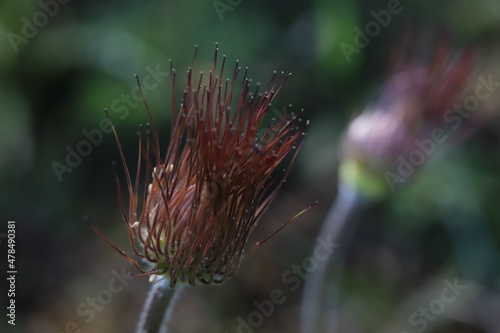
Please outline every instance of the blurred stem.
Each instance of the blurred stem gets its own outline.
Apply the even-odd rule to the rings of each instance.
[[[168,323],[170,320],[173,312],[173,308],[184,286],[182,285],[177,286],[175,290],[169,287],[170,280],[162,276],[156,276],[152,284],[142,311],[137,328],[136,333],[168,333]]]
[[[329,212],[318,236],[318,240],[326,240],[330,243],[336,244],[338,248],[324,260],[318,260],[318,267],[315,271],[311,272],[309,277],[305,283],[301,310],[302,328],[302,333],[320,333],[326,331],[324,314],[325,312],[325,299],[327,288],[332,282],[327,279],[330,269],[331,264],[338,258],[337,267],[343,266],[343,259],[357,224],[357,218],[359,214],[363,209],[366,203],[363,196],[353,187],[340,183],[337,197]],[[333,282],[337,285],[340,279],[338,275]],[[336,273],[340,273],[339,269]]]

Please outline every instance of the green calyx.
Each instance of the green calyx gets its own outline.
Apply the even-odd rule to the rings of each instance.
[[[357,160],[353,159],[347,159],[342,161],[339,167],[339,173],[340,181],[353,187],[360,193],[367,198],[373,200],[378,200],[386,196],[390,192],[390,188],[385,179],[382,173],[378,174],[375,173],[364,164]]]

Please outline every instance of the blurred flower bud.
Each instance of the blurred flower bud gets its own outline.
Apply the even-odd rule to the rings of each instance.
[[[500,85],[496,77],[486,73],[477,76],[476,62],[477,52],[471,49],[452,51],[446,42],[441,42],[428,60],[423,62],[412,60],[396,60],[392,68],[392,74],[384,84],[376,102],[367,108],[350,123],[343,139],[343,157],[340,167],[341,180],[356,187],[359,191],[369,197],[376,198],[383,196],[408,180],[425,165],[439,147],[447,141],[459,141],[485,121],[485,115],[493,109],[492,97]]]

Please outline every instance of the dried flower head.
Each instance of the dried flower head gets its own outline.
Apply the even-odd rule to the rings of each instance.
[[[434,151],[438,143],[442,143],[448,132],[455,129],[453,124],[456,111],[455,106],[462,102],[471,85],[471,74],[474,68],[476,54],[472,49],[452,51],[446,42],[441,42],[427,62],[404,56],[394,60],[392,66],[392,74],[384,84],[377,101],[366,109],[350,123],[344,138],[343,147],[345,155],[341,167],[341,174],[344,179],[361,187],[368,195],[379,196],[391,189],[398,183],[403,183],[420,168]],[[436,139],[441,142],[430,141]]]
[[[296,115],[290,115],[282,119],[272,121],[269,127],[262,133],[264,118],[276,96],[289,76],[275,73],[263,93],[259,93],[259,83],[251,93],[252,80],[248,79],[246,68],[240,84],[238,79],[241,69],[237,63],[230,78],[224,79],[225,55],[222,60],[218,76],[218,49],[216,45],[212,68],[206,76],[202,72],[195,82],[192,66],[187,72],[187,86],[182,97],[182,103],[177,107],[174,93],[175,79],[175,70],[170,66],[172,93],[172,127],[170,141],[164,157],[160,152],[160,140],[149,108],[145,102],[152,126],[146,140],[140,140],[136,179],[132,181],[117,137],[120,153],[124,164],[129,197],[128,211],[121,205],[135,255],[142,259],[138,262],[113,246],[135,266],[144,275],[158,274],[169,278],[172,287],[178,280],[194,285],[198,281],[206,284],[223,282],[237,270],[249,235],[282,186],[304,138],[305,123]],[[141,164],[146,166],[144,188],[140,191]],[[287,165],[278,177],[272,177],[282,162]]]

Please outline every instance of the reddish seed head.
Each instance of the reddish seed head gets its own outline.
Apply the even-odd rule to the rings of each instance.
[[[263,132],[263,120],[273,100],[290,75],[275,74],[263,93],[259,94],[258,87],[251,93],[251,81],[247,77],[247,68],[240,78],[241,69],[237,63],[230,78],[224,79],[225,56],[218,70],[216,46],[212,69],[207,75],[202,74],[195,80],[192,67],[188,71],[188,85],[183,95],[181,105],[177,107],[174,93],[175,73],[171,65],[172,105],[172,135],[166,152],[162,157],[159,140],[151,113],[146,103],[152,130],[145,143],[141,141],[136,179],[133,184],[124,161],[129,195],[129,208],[127,213],[121,204],[134,252],[143,262],[151,264],[146,267],[118,250],[138,269],[145,275],[156,274],[165,275],[173,286],[179,279],[194,286],[196,281],[204,283],[221,283],[235,272],[238,267],[248,236],[280,189],[303,140],[305,126],[297,116],[291,116],[274,122]],[[139,181],[145,163],[145,187],[139,191]],[[280,177],[271,177],[282,163],[286,164]],[[289,155],[293,155],[287,163],[283,160]],[[118,140],[121,157],[125,159]]]

